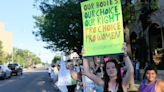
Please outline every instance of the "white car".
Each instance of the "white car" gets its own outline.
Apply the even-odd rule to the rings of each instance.
[[[11,77],[11,73],[12,71],[5,65],[0,65],[0,77],[4,79],[10,78]]]

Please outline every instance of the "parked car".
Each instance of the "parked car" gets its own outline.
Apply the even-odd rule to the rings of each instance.
[[[0,77],[4,79],[10,78],[11,76],[11,70],[5,65],[0,65]]]
[[[23,70],[20,64],[14,63],[10,64],[12,63],[8,64],[8,67],[11,69],[12,73],[13,74],[18,75],[22,75],[23,74]]]

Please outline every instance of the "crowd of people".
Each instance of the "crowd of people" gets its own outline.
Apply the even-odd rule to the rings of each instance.
[[[133,75],[135,78],[135,79],[139,80],[139,61],[135,59],[135,63],[133,63],[127,53],[127,49],[126,45],[123,45],[124,52],[122,55],[116,56],[103,56],[103,59],[99,58],[99,56],[89,57],[83,57],[82,59],[82,63],[74,63],[70,60],[66,60],[66,61],[62,59],[59,64],[55,64],[54,69],[55,75],[52,76],[56,76],[53,81],[54,81],[54,85],[58,85],[57,86],[61,92],[128,92],[129,87],[131,79],[133,79]],[[164,81],[157,78],[158,72],[157,74],[157,69],[153,66],[148,65],[145,69],[145,72],[141,83],[138,89],[138,92],[164,92]],[[135,76],[134,76],[134,72],[135,72]]]

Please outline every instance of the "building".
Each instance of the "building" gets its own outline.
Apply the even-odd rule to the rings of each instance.
[[[135,58],[140,58],[138,59],[142,62],[149,62],[161,65],[163,64],[159,64],[160,62],[164,63],[163,61],[164,59],[162,59],[164,54],[164,18],[163,20],[164,14],[164,0],[159,0],[159,9],[158,9],[152,13],[148,16],[150,22],[147,24],[149,24],[145,30],[143,30],[141,22],[136,21],[130,28],[130,36],[132,52],[132,57]],[[138,14],[141,12],[137,11]],[[144,63],[141,64],[144,66]],[[139,8],[138,6],[137,8]]]
[[[4,29],[4,25],[1,21],[0,23],[0,41],[2,42],[3,50],[6,54],[11,55],[12,55],[13,51],[13,34],[10,32],[5,32]]]

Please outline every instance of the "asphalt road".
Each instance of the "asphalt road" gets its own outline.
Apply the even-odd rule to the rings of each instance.
[[[0,92],[58,92],[57,90],[50,81],[49,82],[47,75],[48,77],[47,71],[43,69],[37,69],[33,70],[25,70],[22,76],[13,76],[9,79],[4,80],[0,79]]]

